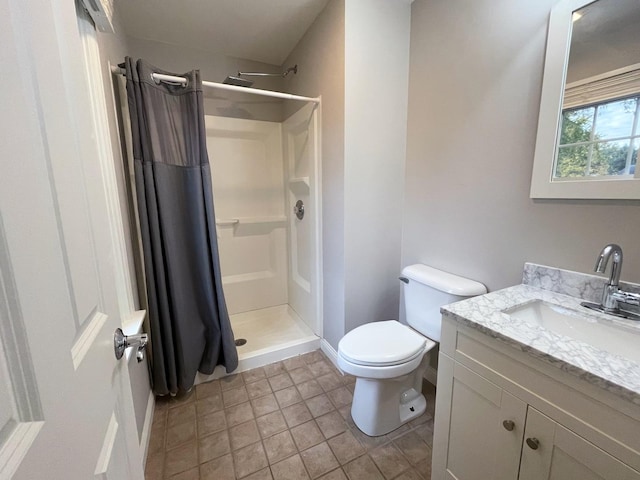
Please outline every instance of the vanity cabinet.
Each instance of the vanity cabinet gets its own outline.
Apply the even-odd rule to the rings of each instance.
[[[485,334],[444,317],[439,363],[432,468],[432,479],[437,480],[574,480],[640,480],[640,406],[609,392]]]

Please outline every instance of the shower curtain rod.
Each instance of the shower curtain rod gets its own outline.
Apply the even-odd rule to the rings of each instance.
[[[225,90],[252,94],[292,100],[295,100],[311,102],[318,104],[320,103],[320,98],[314,97],[308,97],[272,91],[237,86],[207,81],[202,81],[203,86]],[[152,75],[155,81],[163,81],[183,84],[186,85],[186,79],[183,77],[154,73]],[[111,73],[124,75],[126,73],[124,68],[113,65],[111,67]]]

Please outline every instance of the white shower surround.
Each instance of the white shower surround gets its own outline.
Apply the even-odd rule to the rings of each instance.
[[[236,337],[248,338],[247,345],[239,347],[240,365],[237,371],[242,371],[318,348],[322,331],[321,299],[320,242],[319,154],[318,108],[308,104],[282,123],[209,116],[205,118],[215,200],[217,231],[225,295]],[[297,198],[303,199],[308,209],[303,222],[290,213]]]

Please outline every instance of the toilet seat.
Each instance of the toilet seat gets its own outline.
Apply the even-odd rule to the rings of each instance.
[[[339,354],[348,362],[355,365],[374,367],[384,367],[395,366],[410,362],[420,356],[424,355],[427,339],[410,328],[394,320],[374,322],[360,326],[346,334],[339,343]]]

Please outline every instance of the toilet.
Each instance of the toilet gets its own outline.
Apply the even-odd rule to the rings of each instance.
[[[396,320],[378,321],[362,325],[349,332],[340,340],[338,348],[338,365],[342,371],[356,377],[356,382],[351,412],[354,423],[361,431],[370,436],[379,436],[390,432],[423,413],[426,408],[426,401],[421,392],[423,375],[429,363],[428,352],[440,341],[441,321],[440,307],[466,298],[486,293],[486,287],[481,283],[461,277],[421,264],[404,267],[400,279],[403,283],[407,327]]]

